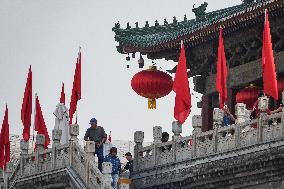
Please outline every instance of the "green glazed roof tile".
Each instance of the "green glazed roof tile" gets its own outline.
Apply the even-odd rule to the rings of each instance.
[[[184,36],[187,36],[193,33],[201,30],[207,27],[218,23],[252,11],[265,6],[271,3],[276,2],[284,2],[279,0],[268,0],[264,2],[258,2],[247,4],[243,4],[219,10],[210,12],[205,15],[206,19],[202,20],[193,19],[186,21],[182,21],[175,24],[174,23],[170,23],[166,25],[152,26],[140,28],[123,29],[114,27],[113,30],[115,33],[115,40],[119,42],[121,46],[122,45],[141,47],[144,48],[157,46],[164,43],[172,41]]]

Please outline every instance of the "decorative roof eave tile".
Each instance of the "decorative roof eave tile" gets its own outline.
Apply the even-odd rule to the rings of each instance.
[[[284,5],[284,0],[268,0],[270,1],[254,3],[247,7],[243,7],[240,5],[234,7],[237,9],[242,9],[241,11],[225,16],[220,20],[211,21],[206,20],[203,22],[198,23],[194,26],[188,26],[195,21],[190,19],[188,22],[180,22],[177,24],[170,24],[170,31],[168,26],[155,26],[143,28],[135,28],[126,30],[120,29],[114,29],[116,34],[115,38],[119,43],[120,49],[121,49],[120,53],[141,52],[143,53],[156,52],[167,49],[174,48],[179,48],[180,41],[183,40],[187,46],[194,46],[212,39],[217,37],[219,28],[221,25],[224,29],[224,35],[232,32],[239,28],[259,21],[258,17],[259,19],[263,15],[264,9],[268,9],[269,13],[282,8],[282,12]],[[139,43],[143,40],[122,41],[124,36],[130,36],[133,35],[137,38],[142,39],[151,40],[151,42],[156,41],[152,44],[147,43]],[[158,36],[161,37],[160,28],[164,28],[167,27],[167,29],[165,33],[164,40],[158,40],[154,38]],[[225,11],[231,9],[229,8],[221,10],[212,12],[207,14],[209,16],[213,16],[217,14],[225,14]],[[177,31],[179,28],[178,35],[172,34]],[[171,32],[171,29],[176,31]]]

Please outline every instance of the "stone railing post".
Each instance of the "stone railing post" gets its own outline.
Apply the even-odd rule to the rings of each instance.
[[[7,165],[5,172],[5,176],[4,181],[5,185],[4,186],[5,189],[9,189],[9,180],[13,171],[13,163],[11,162],[10,161]]]
[[[23,139],[21,139],[20,144],[21,153],[20,156],[20,171],[21,177],[24,173],[25,160],[28,153],[29,146],[29,142],[27,140],[27,142]]]
[[[258,105],[259,115],[257,125],[257,142],[259,143],[263,141],[263,128],[265,124],[265,119],[267,116],[266,110],[268,109],[269,98],[266,96],[262,97],[259,97],[258,100]]]
[[[220,108],[215,108],[213,112],[213,129],[217,128],[222,127],[223,120],[224,114],[223,110],[219,109]]]
[[[79,127],[79,125],[77,124],[71,124],[69,130],[70,137],[69,144],[69,165],[72,166],[73,158],[73,152],[74,146],[75,144],[73,143],[78,143]]]
[[[241,123],[247,121],[247,115],[246,108],[246,104],[242,103],[237,103],[235,106],[235,112],[236,118],[235,123],[238,124],[236,123]]]
[[[174,134],[172,138],[173,143],[172,148],[173,158],[173,162],[177,161],[176,160],[177,152],[177,143],[180,138],[181,138],[182,128],[182,124],[177,121],[173,121],[172,124],[172,131]]]
[[[133,167],[134,171],[140,170],[139,169],[139,155],[140,157],[139,151],[143,146],[142,144],[144,140],[144,132],[140,131],[136,131],[134,134],[134,140],[135,144],[134,149],[134,154]]]
[[[71,124],[70,127],[69,131],[70,137],[70,141],[78,143],[79,128],[79,125],[77,124]]]
[[[153,127],[153,134],[154,144],[161,143],[162,133],[162,127],[160,126],[157,126]]]
[[[42,162],[42,156],[40,155],[44,152],[45,136],[42,134],[37,134],[36,137],[36,146],[37,144],[36,153],[36,169],[37,171],[41,171],[40,162],[41,160]]]
[[[62,136],[62,130],[59,130],[55,129],[53,130],[52,131],[52,141],[53,139],[52,148],[52,152],[51,156],[52,164],[52,168],[55,168],[56,164],[56,155],[57,157],[56,148],[60,145],[60,141]]]
[[[201,115],[194,115],[192,118],[192,125],[194,129],[193,128],[192,135],[192,157],[195,157],[197,153],[196,154],[197,146],[197,134],[198,136],[201,132],[202,123],[202,119]]]
[[[52,147],[56,147],[60,145],[60,141],[62,136],[62,130],[53,129],[52,132],[52,141],[53,139]]]
[[[157,163],[157,155],[156,153],[160,152],[156,150],[156,144],[161,143],[162,133],[162,127],[160,126],[156,126],[154,127],[153,128],[153,138],[154,140],[153,145],[154,143],[153,148],[153,153],[152,153],[154,157],[154,165],[158,164]]]
[[[213,112],[213,129],[214,129],[212,138],[213,146],[213,152],[217,152],[218,136],[218,130],[221,126],[222,127],[223,120],[224,114],[223,110],[219,109],[220,108],[215,108]]]
[[[109,162],[103,162],[102,167],[102,172],[104,176],[104,183],[111,185],[112,179],[111,172],[112,174],[112,164]]]
[[[85,179],[86,186],[87,188],[91,187],[89,186],[90,172],[90,162],[94,162],[95,160],[95,155],[94,157],[95,149],[95,142],[93,141],[86,141],[85,151],[87,155],[86,157],[85,172],[86,170]]]
[[[182,128],[182,124],[181,124],[177,121],[173,121],[172,124],[172,131],[174,134],[172,138],[173,141],[176,141],[181,138]]]
[[[248,110],[246,110],[246,104],[242,103],[237,103],[235,106],[235,113],[236,117],[235,124],[235,134],[234,132],[235,137],[235,141],[236,147],[239,147],[240,145],[240,141],[241,127],[241,123],[242,123],[248,120],[249,119],[248,114]]]

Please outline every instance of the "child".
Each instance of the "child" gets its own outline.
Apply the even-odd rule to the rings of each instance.
[[[112,184],[111,184],[114,189],[117,189],[118,177],[118,176],[121,171],[121,163],[118,157],[117,156],[117,149],[116,147],[112,147],[110,150],[110,152],[106,157],[105,155],[104,162],[111,162],[112,164],[112,174],[111,172],[112,180]]]

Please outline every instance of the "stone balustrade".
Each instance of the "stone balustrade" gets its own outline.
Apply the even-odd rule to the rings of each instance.
[[[95,146],[94,142],[90,141],[86,142],[85,150],[78,144],[79,126],[75,124],[70,126],[70,138],[69,143],[62,145],[59,143],[62,133],[60,130],[53,130],[52,135],[53,140],[52,147],[48,149],[44,149],[44,142],[45,140],[44,135],[37,135],[36,138],[37,151],[34,153],[28,154],[28,142],[21,141],[21,149],[22,151],[19,163],[16,166],[11,174],[9,181],[9,188],[17,187],[17,184],[21,182],[26,182],[25,180],[33,179],[40,176],[46,177],[49,174],[56,174],[64,171],[71,172],[70,175],[74,172],[73,177],[73,181],[77,183],[77,188],[91,188],[112,189],[110,177],[111,169],[111,164],[107,163],[103,163],[103,173],[101,173],[97,167],[97,163],[94,158]]]
[[[158,166],[183,163],[184,161],[188,162],[218,154],[227,153],[238,150],[249,148],[267,143],[284,140],[284,112],[274,113],[270,115],[266,114],[266,109],[268,109],[268,97],[261,97],[259,100],[259,116],[254,120],[249,119],[250,111],[246,109],[245,104],[239,103],[236,106],[236,123],[226,127],[222,127],[223,118],[224,114],[222,110],[218,109],[214,109],[213,116],[213,130],[205,132],[201,132],[201,115],[196,115],[192,117],[192,125],[194,129],[191,136],[185,137],[180,137],[182,126],[176,122],[173,122],[173,140],[163,143],[159,140],[158,136],[161,137],[162,129],[160,126],[153,129],[153,135],[154,141],[152,145],[144,147],[142,145],[144,137],[144,133],[140,131],[135,132],[135,140],[136,144],[134,152],[135,156],[134,163],[134,172],[141,173],[145,170],[154,170]]]

